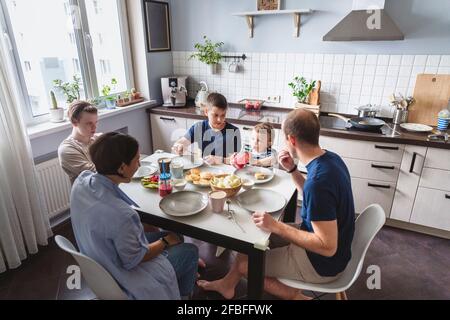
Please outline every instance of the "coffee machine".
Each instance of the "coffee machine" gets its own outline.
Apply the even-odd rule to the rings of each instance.
[[[171,77],[166,77],[161,79],[162,91],[163,99],[164,103],[164,107],[185,107],[187,102],[187,97],[188,93],[186,88],[186,84],[188,77],[184,76],[173,76]]]

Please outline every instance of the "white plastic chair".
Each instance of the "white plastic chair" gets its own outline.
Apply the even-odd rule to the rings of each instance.
[[[99,264],[90,258],[78,252],[69,240],[61,236],[56,236],[55,240],[58,246],[67,253],[71,254],[80,266],[81,272],[89,287],[100,300],[128,300],[127,296],[119,286],[112,276]]]
[[[370,206],[360,215],[356,221],[354,238],[352,244],[352,257],[347,267],[340,278],[330,283],[322,284],[312,284],[299,281],[279,278],[278,280],[289,287],[310,291],[324,293],[335,293],[337,300],[347,300],[346,291],[352,286],[359,276],[361,272],[366,254],[372,241],[380,230],[384,225],[386,220],[385,212],[380,205],[376,204]]]

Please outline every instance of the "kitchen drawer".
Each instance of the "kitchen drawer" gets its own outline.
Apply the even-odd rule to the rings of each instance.
[[[424,166],[430,168],[432,168],[446,170],[450,171],[450,150],[441,149],[429,148],[427,154]]]
[[[152,139],[154,151],[158,150],[162,150],[166,152],[171,152],[172,147],[174,143],[186,134],[186,124],[187,122],[185,118],[181,118],[175,117],[158,115],[152,114],[151,119]]]
[[[391,209],[393,201],[395,189],[395,183],[387,182],[382,182],[374,180],[362,179],[356,178],[352,178],[352,186],[355,204],[355,210],[358,214],[363,212],[367,207],[373,204],[379,204],[384,210],[387,216],[389,216]]]
[[[351,178],[359,178],[375,180],[383,181],[392,182],[396,183],[399,174],[400,164],[394,163],[377,162],[373,161],[362,160],[347,158],[343,158],[350,172]]]
[[[411,222],[416,224],[435,228],[450,231],[450,192],[449,192],[419,187],[410,223]]]
[[[450,192],[450,171],[440,170],[438,169],[424,168],[422,174],[420,182],[420,187],[430,188],[433,189],[437,189]]]
[[[375,142],[361,141],[346,139],[334,138],[325,136],[321,136],[320,141],[322,148],[336,153],[342,157],[356,159],[375,161],[396,163],[400,164],[402,161],[404,145]]]

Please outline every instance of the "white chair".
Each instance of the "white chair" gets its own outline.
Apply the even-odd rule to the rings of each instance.
[[[112,276],[99,264],[90,258],[78,252],[69,240],[61,236],[56,236],[55,240],[58,246],[63,250],[72,255],[79,265],[83,276],[90,288],[99,299],[104,300],[128,300],[127,296],[119,286]]]
[[[335,293],[337,300],[347,300],[346,291],[352,286],[359,276],[361,272],[367,251],[372,241],[383,226],[384,226],[386,219],[385,213],[379,204],[375,204],[370,206],[360,215],[356,221],[354,238],[352,244],[352,257],[347,267],[340,278],[330,283],[322,284],[312,284],[299,281],[279,278],[278,280],[289,287],[296,288],[302,290],[324,293]]]

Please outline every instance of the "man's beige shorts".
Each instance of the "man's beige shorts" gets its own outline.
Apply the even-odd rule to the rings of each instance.
[[[323,277],[318,274],[311,263],[308,257],[305,249],[294,245],[287,242],[282,238],[273,235],[270,240],[270,249],[266,254],[266,271],[265,273],[267,277],[280,278],[303,281],[307,283],[318,284],[328,283],[333,281],[340,277],[340,275],[333,277]]]

